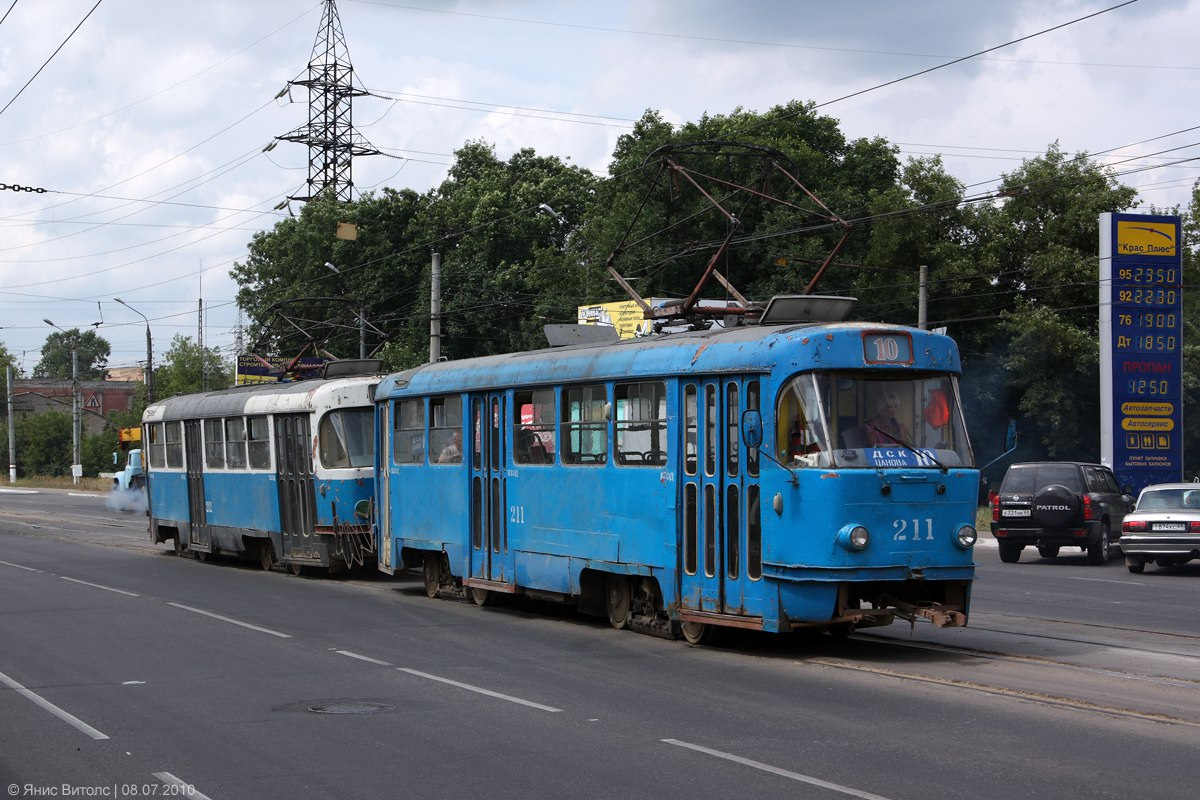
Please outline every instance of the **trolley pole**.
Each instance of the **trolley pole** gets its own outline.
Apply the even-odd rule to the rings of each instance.
[[[440,301],[441,287],[441,257],[439,252],[432,253],[431,283],[430,344],[430,363],[437,363],[441,357],[441,305]]]

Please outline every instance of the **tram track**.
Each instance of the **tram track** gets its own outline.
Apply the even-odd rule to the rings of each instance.
[[[1111,630],[1114,637],[1081,638],[1027,631],[1012,632],[996,625],[973,630],[987,644],[964,644],[900,640],[879,632],[859,633],[845,643],[846,655],[821,654],[802,660],[805,665],[945,687],[1053,707],[1117,717],[1200,728],[1200,636],[1147,632],[1088,624],[1094,631]],[[1055,653],[1029,653],[1030,645],[1055,647]],[[1174,648],[1157,647],[1153,641],[1161,638],[1177,644]],[[1140,637],[1142,642],[1119,642],[1121,635]],[[1046,625],[1046,620],[1027,620],[1029,624]],[[1079,623],[1057,622],[1078,629]]]
[[[1200,718],[1190,718],[1162,712],[1153,712],[1095,702],[1069,696],[1023,690],[997,685],[934,676],[926,674],[884,668],[823,657],[816,657],[804,663],[847,671],[851,671],[975,692],[996,697],[1002,697],[1040,705],[1098,714],[1117,718],[1142,720],[1147,722],[1168,724],[1200,729]]]

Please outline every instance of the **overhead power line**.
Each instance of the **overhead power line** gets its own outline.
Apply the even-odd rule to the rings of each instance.
[[[13,104],[51,61],[71,39],[83,24],[92,14],[103,0],[98,0],[95,4],[75,27],[63,42],[55,50],[13,97],[0,110],[0,116]]]

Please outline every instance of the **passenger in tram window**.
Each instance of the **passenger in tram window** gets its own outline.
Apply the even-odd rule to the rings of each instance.
[[[460,463],[462,460],[462,450],[461,452],[462,439],[461,432],[455,431],[452,436],[450,443],[440,452],[438,459],[438,463]]]
[[[808,429],[802,409],[798,408],[793,417],[788,436],[788,456],[793,459],[818,452],[820,448],[818,443],[814,441]]]
[[[875,416],[867,421],[867,429],[874,445],[892,445],[901,442],[908,443],[912,441],[911,436],[906,426],[899,420],[900,406],[900,399],[898,393],[893,390],[889,390],[884,395]]]

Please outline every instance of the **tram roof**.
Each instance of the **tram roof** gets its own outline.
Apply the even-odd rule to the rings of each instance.
[[[682,332],[603,343],[590,343],[427,364],[387,376],[375,392],[377,400],[396,394],[431,393],[496,389],[517,385],[542,385],[622,378],[649,378],[684,374],[765,373],[777,370],[788,372],[819,366],[854,367],[850,355],[862,355],[861,334],[867,331],[905,331],[913,337],[914,364],[884,367],[890,369],[941,369],[956,373],[962,371],[956,345],[947,336],[904,326],[855,322],[764,326],[755,325]]]
[[[216,417],[245,414],[304,412],[322,408],[366,406],[370,405],[373,386],[381,382],[382,376],[373,375],[333,379],[314,379],[291,382],[257,384],[177,396],[158,401],[147,408],[143,416],[143,422]]]

